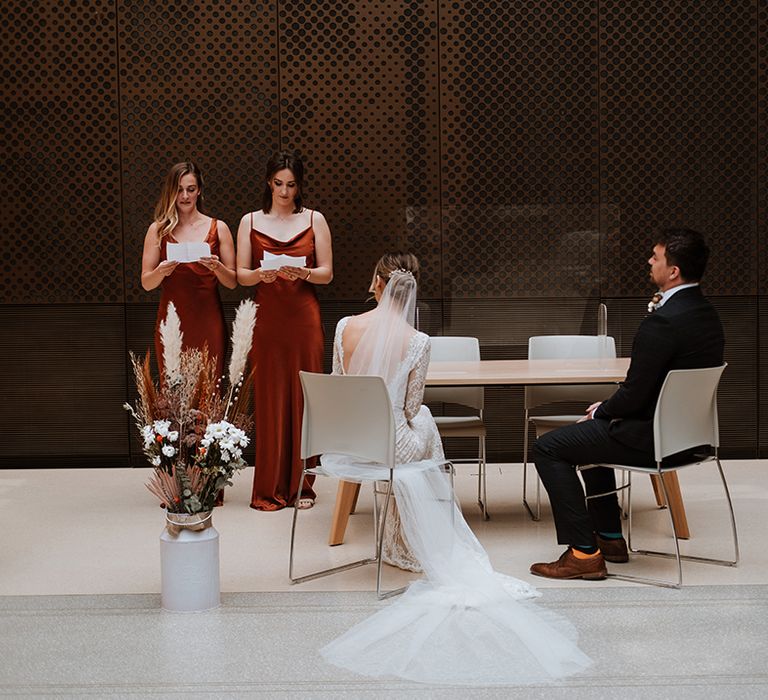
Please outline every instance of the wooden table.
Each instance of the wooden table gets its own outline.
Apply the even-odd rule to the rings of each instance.
[[[434,362],[429,365],[426,381],[426,386],[500,386],[577,384],[598,383],[618,383],[624,379],[629,366],[629,357],[601,360],[579,359],[565,360],[492,360],[449,362]]]
[[[616,358],[601,360],[580,359],[562,360],[491,360],[430,363],[425,384],[430,387],[463,386],[509,386],[605,383],[618,383],[624,379],[629,366],[630,358]],[[339,486],[329,539],[329,545],[341,544],[350,513],[353,512],[359,485],[341,481]],[[663,476],[670,498],[669,504],[680,537],[684,539],[690,537],[676,472],[671,472]],[[654,492],[661,506],[661,491],[658,484],[654,482]]]

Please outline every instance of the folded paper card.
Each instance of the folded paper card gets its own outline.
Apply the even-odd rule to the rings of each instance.
[[[293,267],[304,267],[306,263],[306,256],[291,256],[283,254],[275,255],[265,251],[261,265],[261,269],[268,270],[276,270],[284,266]]]
[[[208,243],[185,242],[183,243],[167,243],[167,259],[185,263],[198,261],[202,257],[206,257],[211,255],[210,247]]]

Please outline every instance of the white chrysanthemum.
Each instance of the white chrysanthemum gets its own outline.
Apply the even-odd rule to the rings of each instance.
[[[161,465],[161,458],[158,456],[156,456],[152,458],[151,462],[153,466],[158,467]]]
[[[230,460],[230,456],[228,452],[222,450],[221,454],[221,458],[224,463],[228,463]]]
[[[154,441],[154,432],[152,426],[146,425],[142,428],[141,432],[144,443],[145,448],[149,447]]]
[[[162,448],[162,452],[165,456],[169,457],[173,457],[176,453],[176,449],[173,446],[169,445],[164,445]]]
[[[170,442],[174,442],[178,439],[179,435],[178,431],[173,431],[169,432],[167,437]]]
[[[168,434],[171,422],[167,420],[156,420],[154,423],[154,429],[157,434],[165,438]]]

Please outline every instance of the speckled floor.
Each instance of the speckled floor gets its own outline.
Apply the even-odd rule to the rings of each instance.
[[[687,698],[768,698],[768,554],[765,547],[765,511],[768,504],[768,462],[734,461],[725,463],[734,498],[742,548],[742,563],[736,568],[686,564],[686,589],[673,591],[612,581],[559,583],[528,576],[531,561],[554,558],[560,553],[547,509],[541,522],[530,522],[519,503],[520,465],[493,465],[489,475],[491,521],[482,523],[472,497],[475,482],[469,467],[460,468],[456,486],[467,517],[499,570],[534,583],[543,590],[542,605],[566,614],[580,630],[582,647],[596,662],[584,675],[547,687],[456,689],[361,679],[323,664],[316,649],[379,607],[372,593],[374,569],[366,567],[294,587],[287,582],[287,551],[291,512],[259,513],[248,508],[250,471],[241,474],[214,522],[221,538],[222,607],[206,613],[176,614],[159,610],[159,544],[163,515],[143,487],[145,470],[15,470],[0,472],[0,695],[12,697],[137,697],[141,696],[230,697],[354,697]],[[325,544],[335,486],[330,480],[320,488],[317,507],[300,515],[300,562],[308,568],[353,557],[370,547],[370,501],[365,497],[350,524],[346,545],[329,549]],[[685,549],[727,555],[728,535],[713,473],[683,471],[681,481],[693,536]],[[636,532],[652,544],[668,542],[663,514],[654,507],[649,484],[641,482],[636,490]],[[645,574],[671,574],[669,561],[639,557],[620,569]],[[389,570],[386,585],[403,583],[414,576]]]

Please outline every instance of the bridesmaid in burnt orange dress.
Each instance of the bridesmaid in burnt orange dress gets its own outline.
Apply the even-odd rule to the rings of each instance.
[[[146,233],[143,252],[141,282],[147,292],[161,285],[162,291],[155,329],[155,351],[161,379],[163,375],[162,343],[159,336],[159,325],[165,318],[169,301],[173,302],[179,316],[185,347],[201,348],[207,346],[209,353],[216,358],[218,375],[222,375],[225,358],[226,336],[224,317],[218,290],[219,282],[229,288],[236,287],[235,256],[232,235],[226,224],[204,214],[201,209],[203,201],[203,179],[199,168],[192,161],[173,165],[166,178],[155,211],[155,219]],[[169,242],[175,243],[192,242],[209,244],[210,254],[193,263],[182,263],[167,260],[167,246]]]
[[[242,285],[255,286],[254,299],[259,305],[250,360],[254,372],[255,471],[251,507],[259,510],[272,511],[296,504],[300,508],[312,508],[315,498],[312,483],[305,481],[304,492],[297,494],[302,468],[300,454],[303,402],[298,370],[323,372],[323,334],[315,285],[328,284],[333,278],[331,237],[329,228],[321,212],[304,207],[302,200],[303,164],[298,154],[281,152],[274,155],[267,164],[265,189],[261,209],[243,216],[238,231],[237,278]],[[278,270],[262,269],[265,253],[305,257],[306,263],[300,266],[283,266]]]

